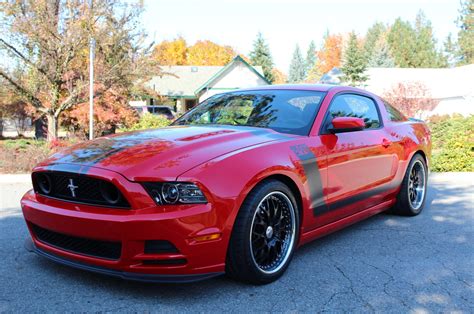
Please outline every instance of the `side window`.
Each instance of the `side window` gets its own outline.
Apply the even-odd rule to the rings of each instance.
[[[383,101],[385,107],[390,121],[405,121],[407,120],[405,116],[399,111],[391,105],[389,104],[385,101]]]
[[[378,112],[376,103],[371,99],[367,97],[362,96],[353,94],[343,94],[335,97],[329,109],[329,116],[331,119],[335,117],[356,117],[364,119],[366,125],[365,129],[375,129],[381,126],[380,118]]]

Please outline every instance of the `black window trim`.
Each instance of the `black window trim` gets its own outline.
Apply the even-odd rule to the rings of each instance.
[[[356,132],[362,132],[378,130],[382,129],[384,127],[384,123],[383,119],[381,115],[379,103],[378,103],[377,99],[370,95],[364,93],[353,91],[342,91],[337,93],[332,97],[331,101],[328,106],[321,124],[318,135],[322,135],[333,134],[328,131],[326,120],[327,121],[331,106],[336,98],[339,96],[344,95],[353,95],[368,98],[374,102],[380,122],[380,126],[377,128],[364,129]]]

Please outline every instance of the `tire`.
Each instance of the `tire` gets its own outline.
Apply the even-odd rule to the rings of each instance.
[[[274,180],[268,180],[257,185],[248,195],[241,207],[235,221],[227,253],[226,268],[227,275],[236,280],[258,285],[271,283],[281,277],[290,263],[299,237],[299,217],[297,203],[290,189],[280,181]]]
[[[424,207],[427,191],[428,175],[426,163],[423,157],[419,154],[415,154],[408,166],[395,204],[392,209],[392,213],[403,216],[415,216],[421,213]],[[416,184],[413,180],[418,180]],[[417,175],[413,173],[417,171]]]

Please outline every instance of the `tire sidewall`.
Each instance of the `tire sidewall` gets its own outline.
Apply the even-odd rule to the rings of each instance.
[[[289,188],[284,184],[278,181],[270,181],[259,186],[254,190],[256,193],[252,199],[255,200],[249,204],[245,204],[245,206],[250,206],[249,208],[246,226],[244,231],[244,240],[246,244],[244,247],[246,251],[244,255],[248,257],[250,260],[248,264],[251,265],[251,269],[249,269],[258,280],[263,283],[268,283],[273,281],[280,277],[285,271],[291,262],[295,249],[297,246],[299,239],[300,220],[297,202]],[[295,221],[295,238],[288,257],[283,266],[277,272],[269,274],[262,271],[256,264],[252,257],[251,244],[251,237],[250,237],[253,219],[255,213],[258,209],[257,206],[266,196],[273,192],[280,192],[286,195],[291,202],[293,206]]]
[[[417,161],[420,161],[424,169],[424,178],[425,188],[424,186],[425,191],[424,192],[421,206],[417,209],[413,207],[409,198],[409,195],[408,190],[406,194],[407,198],[406,202],[407,202],[411,212],[415,215],[418,215],[423,210],[428,190],[428,171],[426,163],[424,159],[421,155],[417,154],[412,158],[406,173],[406,177],[407,183],[405,188],[408,189],[409,178],[411,173],[412,169]]]

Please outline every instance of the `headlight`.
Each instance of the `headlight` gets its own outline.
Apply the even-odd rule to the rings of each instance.
[[[174,183],[169,182],[165,183],[153,182],[147,182],[142,184],[147,191],[154,200],[158,205],[179,204],[184,204],[207,203],[207,199],[197,185],[190,183]]]

